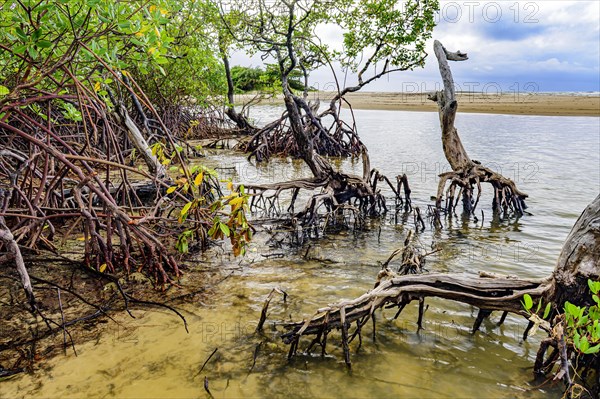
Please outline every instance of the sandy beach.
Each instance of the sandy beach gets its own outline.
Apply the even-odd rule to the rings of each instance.
[[[600,116],[600,96],[556,94],[504,93],[505,94],[458,93],[459,112],[523,115],[568,116]],[[347,99],[354,109],[392,110],[437,112],[437,104],[427,99],[427,94],[380,92],[360,92],[347,94]],[[322,102],[328,102],[333,96],[334,92],[310,92],[309,99],[318,99]],[[263,104],[277,104],[282,103],[281,97],[265,99],[259,103]],[[250,95],[238,95],[235,101],[241,103],[254,97]]]

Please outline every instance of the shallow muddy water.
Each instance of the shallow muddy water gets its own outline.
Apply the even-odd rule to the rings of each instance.
[[[211,266],[227,268],[232,275],[219,285],[213,303],[183,306],[190,330],[188,335],[175,315],[159,311],[134,311],[136,321],[121,315],[111,332],[100,335],[97,341],[78,345],[78,355],[56,356],[34,375],[22,375],[0,384],[1,398],[37,397],[52,398],[109,398],[208,397],[204,389],[205,377],[215,398],[266,397],[540,398],[561,397],[560,386],[540,386],[532,378],[532,366],[541,334],[523,343],[520,337],[527,321],[509,316],[503,326],[494,325],[500,315],[495,313],[473,337],[469,333],[477,310],[465,305],[430,298],[423,331],[416,333],[417,304],[411,304],[396,321],[385,321],[393,317],[395,310],[378,313],[377,343],[370,339],[371,326],[365,327],[363,347],[356,354],[356,344],[351,345],[353,368],[351,374],[345,368],[337,334],[330,335],[327,357],[300,355],[291,362],[286,361],[287,348],[273,330],[273,322],[308,317],[318,308],[341,299],[359,296],[372,287],[381,263],[402,243],[412,218],[405,227],[396,224],[390,216],[364,233],[341,232],[310,243],[309,262],[302,259],[308,247],[293,251],[266,247],[260,236],[251,246],[247,257]],[[507,222],[492,221],[488,186],[480,203],[486,215],[483,222],[446,221],[444,230],[434,233],[429,227],[418,238],[426,249],[434,243],[442,250],[427,258],[427,270],[477,273],[481,270],[533,278],[546,276],[552,271],[563,242],[579,214],[600,191],[600,118],[513,116],[477,114],[459,114],[456,125],[470,156],[510,177],[529,195],[529,216]],[[437,175],[447,169],[441,147],[437,114],[431,113],[355,110],[359,131],[370,152],[371,165],[391,177],[406,172],[413,189],[413,202],[424,210],[436,188]],[[278,181],[306,174],[299,163],[288,160],[276,160],[267,167],[257,168],[247,163],[244,156],[225,151],[209,151],[201,163],[236,169],[219,171],[239,182]],[[290,295],[285,305],[278,296],[273,299],[264,336],[253,334],[265,298],[273,287],[280,287]],[[345,171],[362,171],[361,163],[345,160],[338,163]],[[266,107],[257,110],[256,119],[270,116],[278,109]],[[286,253],[284,258],[263,258],[266,254]],[[217,350],[201,371],[202,364]]]

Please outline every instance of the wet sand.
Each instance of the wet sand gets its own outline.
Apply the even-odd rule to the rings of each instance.
[[[561,94],[540,94],[518,93],[494,94],[472,93],[458,93],[459,112],[526,115],[567,116],[600,116],[600,96],[592,96]],[[347,99],[354,109],[392,110],[437,112],[437,104],[427,99],[427,94],[380,92],[360,92],[347,94]],[[334,92],[310,92],[309,99],[318,99],[322,102],[328,102],[333,96]],[[260,104],[282,104],[282,99],[279,97],[262,100]],[[237,99],[240,103],[248,100],[254,96],[248,95],[240,95]]]

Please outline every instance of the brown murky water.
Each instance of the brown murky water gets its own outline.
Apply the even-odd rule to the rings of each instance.
[[[525,342],[520,339],[527,322],[510,316],[502,327],[495,326],[500,314],[494,314],[473,337],[469,332],[476,310],[466,305],[431,299],[425,315],[425,331],[416,332],[416,305],[409,306],[398,320],[390,322],[394,310],[378,314],[377,342],[373,343],[368,329],[360,352],[352,345],[353,372],[346,371],[335,333],[330,337],[327,357],[300,355],[291,362],[286,361],[287,348],[278,340],[273,322],[309,316],[317,308],[340,299],[356,297],[371,288],[380,265],[394,249],[399,247],[412,221],[404,227],[395,224],[391,215],[364,233],[341,232],[310,244],[310,262],[302,259],[307,247],[294,251],[267,247],[259,237],[245,259],[211,265],[216,268],[237,266],[230,277],[219,285],[214,303],[187,305],[183,309],[191,327],[188,335],[177,317],[161,311],[134,311],[136,321],[120,314],[120,324],[91,342],[77,346],[78,355],[57,356],[35,375],[21,375],[0,384],[1,398],[37,397],[52,398],[109,398],[208,397],[204,389],[205,376],[215,398],[256,397],[539,398],[560,397],[560,387],[539,386],[532,378],[532,366],[541,334]],[[447,221],[444,231],[434,233],[429,228],[418,238],[425,247],[440,245],[443,250],[428,258],[426,267],[431,271],[474,272],[482,270],[528,277],[544,277],[552,271],[562,243],[580,212],[598,193],[600,186],[600,122],[599,118],[526,117],[462,114],[457,125],[471,156],[515,179],[522,189],[528,193],[531,216],[508,222],[490,220],[489,198],[481,198],[486,216],[483,222]],[[371,164],[390,176],[408,173],[415,203],[425,209],[429,196],[435,193],[436,175],[446,168],[438,138],[437,114],[375,111],[356,111],[362,137],[370,150]],[[283,159],[259,169],[247,163],[244,157],[227,151],[210,151],[202,163],[236,168],[221,172],[237,181],[278,181],[305,173],[299,164]],[[285,305],[280,298],[273,299],[264,336],[253,334],[264,299],[273,287],[279,287],[291,295]],[[361,165],[348,160],[339,163],[344,170],[360,170]],[[264,259],[265,254],[283,253],[286,257]],[[200,373],[201,366],[216,348],[215,353]],[[253,354],[261,341],[254,367]]]

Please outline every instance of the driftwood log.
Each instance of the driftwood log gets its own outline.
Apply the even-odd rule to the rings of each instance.
[[[465,213],[470,214],[474,213],[481,194],[481,183],[490,183],[494,189],[493,209],[497,211],[512,212],[521,215],[526,207],[525,201],[527,194],[519,191],[513,181],[471,159],[468,155],[462,143],[454,124],[458,107],[455,91],[454,82],[448,61],[464,61],[468,59],[467,54],[459,51],[453,52],[447,51],[437,39],[434,43],[434,51],[438,60],[440,73],[444,86],[444,90],[428,95],[430,99],[438,104],[444,154],[453,171],[440,174],[440,179],[436,199],[436,206],[450,213],[455,209],[459,199],[462,197],[463,209]],[[442,208],[442,200],[445,194],[446,199],[445,204]],[[474,187],[477,187],[477,195],[474,200]],[[459,193],[455,195],[458,187]]]
[[[301,322],[285,324],[286,332],[282,334],[283,341],[290,345],[289,358],[297,353],[301,337],[313,336],[309,349],[318,344],[325,355],[328,334],[334,329],[341,330],[342,345],[346,364],[350,367],[349,343],[354,336],[360,336],[362,327],[370,320],[375,320],[375,310],[383,308],[397,308],[396,319],[408,303],[417,300],[421,303],[425,297],[435,297],[457,301],[478,307],[481,311],[475,322],[476,326],[490,311],[499,310],[529,317],[522,304],[524,295],[529,294],[535,303],[541,300],[555,304],[549,318],[561,313],[566,300],[580,306],[588,306],[592,303],[587,283],[588,279],[600,280],[600,194],[584,211],[573,227],[563,247],[553,274],[543,279],[522,279],[514,277],[504,277],[486,273],[478,275],[437,273],[399,276],[378,281],[374,289],[355,299],[333,304],[317,310],[313,316]],[[542,343],[534,370],[536,374],[548,373],[557,362],[561,366],[557,374],[565,379],[569,387],[573,384],[569,377],[569,360],[575,352],[566,347],[562,335],[556,332],[562,328],[561,317],[556,316],[552,328],[548,328],[550,337]],[[597,393],[598,384],[597,380],[586,389]],[[546,350],[551,347],[558,349],[545,360]],[[590,367],[598,367],[598,360],[595,356]],[[563,356],[558,356],[561,345],[565,348]],[[420,306],[419,322],[424,314]],[[353,322],[357,326],[351,331]]]

